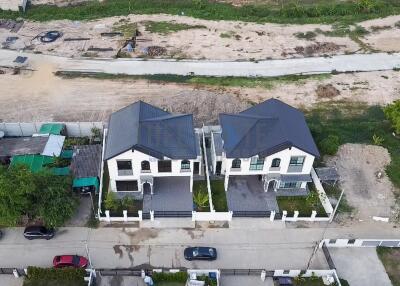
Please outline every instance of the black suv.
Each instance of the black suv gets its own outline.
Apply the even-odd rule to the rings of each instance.
[[[24,233],[24,237],[30,240],[35,239],[46,239],[48,240],[54,237],[55,233],[53,229],[47,229],[46,227],[42,226],[29,226],[25,228]]]

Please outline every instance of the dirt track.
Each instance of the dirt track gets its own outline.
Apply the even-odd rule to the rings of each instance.
[[[391,71],[334,75],[321,81],[315,79],[297,83],[279,84],[270,89],[256,88],[223,88],[207,86],[195,86],[167,83],[169,84],[151,83],[145,80],[134,81],[126,80],[113,81],[109,80],[85,79],[62,79],[53,75],[53,66],[41,66],[37,72],[18,75],[6,74],[0,75],[0,105],[4,112],[0,116],[0,120],[7,121],[23,121],[27,122],[45,120],[76,121],[106,121],[110,113],[129,104],[138,100],[143,100],[174,112],[185,113],[194,113],[197,126],[203,123],[216,123],[220,112],[233,112],[242,110],[252,103],[256,103],[272,97],[278,98],[297,107],[308,108],[319,102],[344,100],[384,105],[400,98],[400,72]],[[316,91],[318,86],[330,84],[339,91],[332,97],[318,97]]]

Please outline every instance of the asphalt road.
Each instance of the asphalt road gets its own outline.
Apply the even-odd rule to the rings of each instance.
[[[4,238],[0,242],[0,267],[16,267],[21,268],[31,265],[47,267],[51,265],[53,256],[61,254],[70,254],[89,255],[95,268],[125,268],[146,265],[157,267],[229,268],[280,269],[305,269],[315,246],[323,236],[324,228],[320,227],[306,228],[260,229],[231,229],[223,228],[201,229],[156,229],[114,228],[106,227],[97,229],[77,228],[62,228],[54,239],[49,241],[28,241],[23,238],[21,228],[6,229]],[[400,238],[399,230],[383,223],[361,223],[350,227],[328,227],[323,238]],[[183,259],[183,249],[187,246],[208,245],[218,248],[219,258],[214,262],[188,262]],[[327,268],[322,252],[318,252],[312,262],[311,267],[315,269],[323,269]]]
[[[34,69],[39,67],[44,64],[49,64],[54,65],[56,70],[69,71],[96,72],[114,74],[142,75],[161,74],[190,75],[189,74],[208,76],[235,76],[250,77],[254,76],[263,77],[278,76],[294,74],[312,74],[329,73],[333,71],[342,72],[365,71],[390,70],[396,68],[400,68],[400,53],[395,53],[391,54],[383,53],[341,55],[329,57],[315,57],[291,59],[279,60],[268,60],[255,62],[237,61],[185,60],[161,60],[125,59],[76,59],[38,54],[24,53],[16,51],[6,50],[0,50],[0,66],[14,66],[13,60],[18,56],[28,56],[27,63]]]

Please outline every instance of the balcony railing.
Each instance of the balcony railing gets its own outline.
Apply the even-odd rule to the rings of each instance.
[[[151,173],[151,170],[146,170],[142,169],[141,172],[142,173]]]
[[[133,175],[133,170],[118,170],[118,176],[129,176]]]
[[[269,171],[274,172],[279,172],[280,171],[280,167],[271,167],[270,166]]]

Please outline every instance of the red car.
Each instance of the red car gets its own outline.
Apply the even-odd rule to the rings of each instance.
[[[53,267],[58,268],[68,267],[81,268],[86,268],[88,264],[88,259],[84,257],[76,255],[63,255],[59,256],[55,256],[53,260]]]

